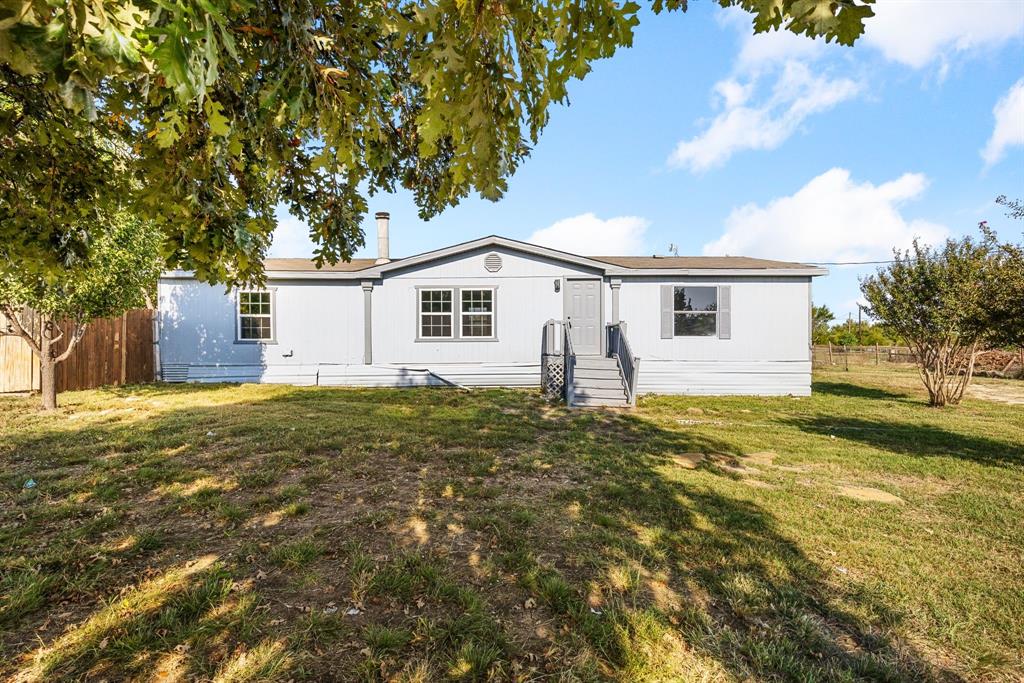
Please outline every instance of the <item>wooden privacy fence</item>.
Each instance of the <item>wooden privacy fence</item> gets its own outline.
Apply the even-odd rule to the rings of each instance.
[[[878,365],[884,363],[912,363],[916,361],[916,356],[909,347],[901,346],[851,346],[829,345],[813,345],[812,350],[812,365],[816,367],[860,365]]]
[[[68,358],[56,366],[56,382],[58,391],[86,389],[107,385],[116,385],[154,381],[153,318],[155,311],[149,309],[136,309],[114,318],[95,320],[89,324],[84,335]],[[24,340],[16,336],[0,335],[0,393],[38,390],[40,379],[38,359]],[[39,333],[40,325],[36,318],[31,323],[35,334]],[[64,347],[63,339],[57,345],[59,353]],[[0,325],[6,327],[6,321],[0,315]]]

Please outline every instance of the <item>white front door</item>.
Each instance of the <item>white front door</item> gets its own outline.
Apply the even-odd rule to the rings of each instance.
[[[566,289],[564,302],[565,314],[570,323],[573,348],[577,355],[597,355],[601,353],[602,330],[601,279],[566,279]]]

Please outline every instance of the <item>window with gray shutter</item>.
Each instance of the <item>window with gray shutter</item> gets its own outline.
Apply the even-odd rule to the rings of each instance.
[[[718,307],[718,289],[714,286],[686,286],[674,286],[673,299],[673,312],[674,336],[701,337],[715,336],[717,329]]]
[[[718,288],[719,307],[718,314],[718,335],[720,339],[731,339],[731,286],[723,285]]]
[[[661,333],[661,339],[671,339],[674,335],[673,308],[673,285],[662,285],[660,293]]]

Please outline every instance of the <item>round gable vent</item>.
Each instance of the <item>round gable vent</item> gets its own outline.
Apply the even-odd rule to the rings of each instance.
[[[492,273],[497,272],[502,268],[502,260],[500,255],[496,253],[490,253],[485,258],[485,268],[487,271]]]

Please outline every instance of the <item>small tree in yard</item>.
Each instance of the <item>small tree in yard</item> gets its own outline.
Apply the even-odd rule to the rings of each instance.
[[[916,354],[921,377],[929,395],[930,405],[937,406],[959,403],[973,375],[975,359],[979,346],[991,331],[984,306],[986,273],[991,266],[992,245],[987,239],[979,243],[966,236],[961,240],[948,240],[940,250],[921,245],[915,240],[912,249],[906,252],[895,251],[892,263],[861,282],[861,290],[869,305],[868,313],[904,339]]]
[[[6,319],[0,333],[19,336],[25,340],[39,358],[42,407],[49,410],[57,407],[55,374],[56,366],[67,359],[83,336],[90,322],[94,319],[119,315],[146,302],[160,272],[159,245],[161,236],[149,226],[135,219],[119,214],[106,229],[92,229],[94,239],[85,256],[60,269],[42,275],[17,266],[10,260],[0,261],[0,311]]]
[[[982,304],[990,329],[989,340],[993,346],[1017,349],[1022,370],[1024,373],[1024,245],[1000,244],[987,224],[983,221],[980,226],[992,254],[984,274],[984,295]]]

